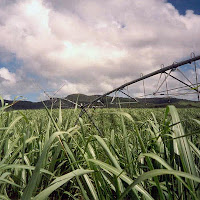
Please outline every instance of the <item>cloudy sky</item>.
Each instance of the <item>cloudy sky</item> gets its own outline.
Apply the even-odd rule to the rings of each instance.
[[[167,65],[172,63],[189,57],[191,52],[195,52],[196,55],[200,54],[200,4],[199,0],[99,0],[0,0],[0,95],[7,99],[12,99],[16,96],[22,95],[29,100],[38,101],[44,96],[43,89],[51,95],[62,86],[63,86],[57,93],[58,96],[66,96],[73,93],[98,94],[108,91],[126,82],[139,77],[141,73],[145,74],[155,70],[159,69],[161,64]],[[156,85],[152,82],[146,86],[150,90]],[[143,88],[138,87],[138,95]]]

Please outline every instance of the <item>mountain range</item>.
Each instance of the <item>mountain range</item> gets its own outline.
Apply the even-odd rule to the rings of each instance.
[[[103,108],[107,108],[119,107],[119,103],[121,107],[130,108],[152,108],[165,107],[170,104],[180,108],[189,107],[200,107],[200,102],[183,99],[171,98],[140,98],[138,99],[122,97],[117,97],[115,98],[108,96],[101,98],[101,101],[98,101],[91,106],[96,107]],[[54,108],[58,108],[61,101],[62,108],[74,108],[76,103],[78,104],[76,105],[84,105],[88,104],[98,97],[100,97],[100,95],[93,95],[89,96],[84,94],[72,94],[70,95],[69,95],[65,98],[52,98],[48,100],[38,102],[24,101],[22,100],[15,103],[12,107],[12,109],[17,109],[15,110],[24,109],[40,109],[44,108],[44,103],[47,107],[51,107],[52,103]],[[9,100],[5,100],[4,99],[5,103],[11,104],[14,102]]]

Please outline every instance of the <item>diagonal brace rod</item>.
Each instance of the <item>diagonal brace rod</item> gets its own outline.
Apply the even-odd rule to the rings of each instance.
[[[118,91],[124,94],[128,97],[137,102],[139,101],[133,97],[132,97],[128,94],[124,92],[121,90]]]
[[[82,108],[82,111],[87,115],[89,119],[92,123],[98,132],[99,132],[100,136],[104,136],[103,135],[101,131],[98,127],[93,120],[91,115],[87,112],[85,108]]]
[[[163,72],[166,74],[178,81],[187,86],[199,93],[199,91],[190,85],[184,82],[170,74],[167,73],[167,72]]]

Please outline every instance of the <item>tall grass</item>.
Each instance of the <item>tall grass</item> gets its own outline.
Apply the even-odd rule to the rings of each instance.
[[[0,184],[0,199],[22,199],[27,200],[32,199],[36,200],[47,199],[94,199],[98,200],[117,199],[174,199],[190,199],[195,200],[200,199],[200,163],[200,142],[199,131],[200,121],[191,119],[191,123],[181,122],[179,116],[175,107],[169,106],[165,110],[159,110],[157,116],[152,113],[145,120],[140,117],[146,114],[143,110],[139,110],[141,116],[127,113],[128,110],[102,110],[93,115],[94,119],[102,131],[104,135],[100,136],[93,126],[91,125],[86,116],[79,120],[79,125],[73,126],[78,114],[77,109],[65,111],[61,109],[61,104],[58,111],[48,109],[37,111],[5,111],[10,106],[5,104],[1,98],[2,106],[0,110]],[[194,129],[193,124],[195,124],[195,132]],[[192,124],[191,128],[187,127]]]

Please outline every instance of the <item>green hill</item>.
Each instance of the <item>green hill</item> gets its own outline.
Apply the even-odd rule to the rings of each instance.
[[[110,107],[114,108],[115,107],[119,107],[119,103],[121,107],[128,108],[150,108],[165,107],[170,104],[180,108],[189,107],[200,107],[200,103],[196,101],[186,100],[187,99],[167,98],[145,98],[147,99],[142,98],[134,100],[129,98],[120,97],[116,97],[114,100],[113,97],[107,96],[100,99],[102,100],[97,102],[92,105],[92,106],[105,108]],[[69,95],[65,98],[59,99],[61,98],[54,98],[44,101],[44,104],[48,107],[49,107],[53,104],[56,109],[59,105],[60,100],[63,108],[72,108],[76,105],[74,104],[76,103],[80,105],[84,105],[88,104],[101,95],[93,95],[89,96],[84,94],[72,94],[70,95]],[[12,106],[12,109],[40,109],[44,108],[43,102],[42,102],[20,101],[18,102]],[[5,100],[5,102],[10,104],[13,102],[11,101]]]

